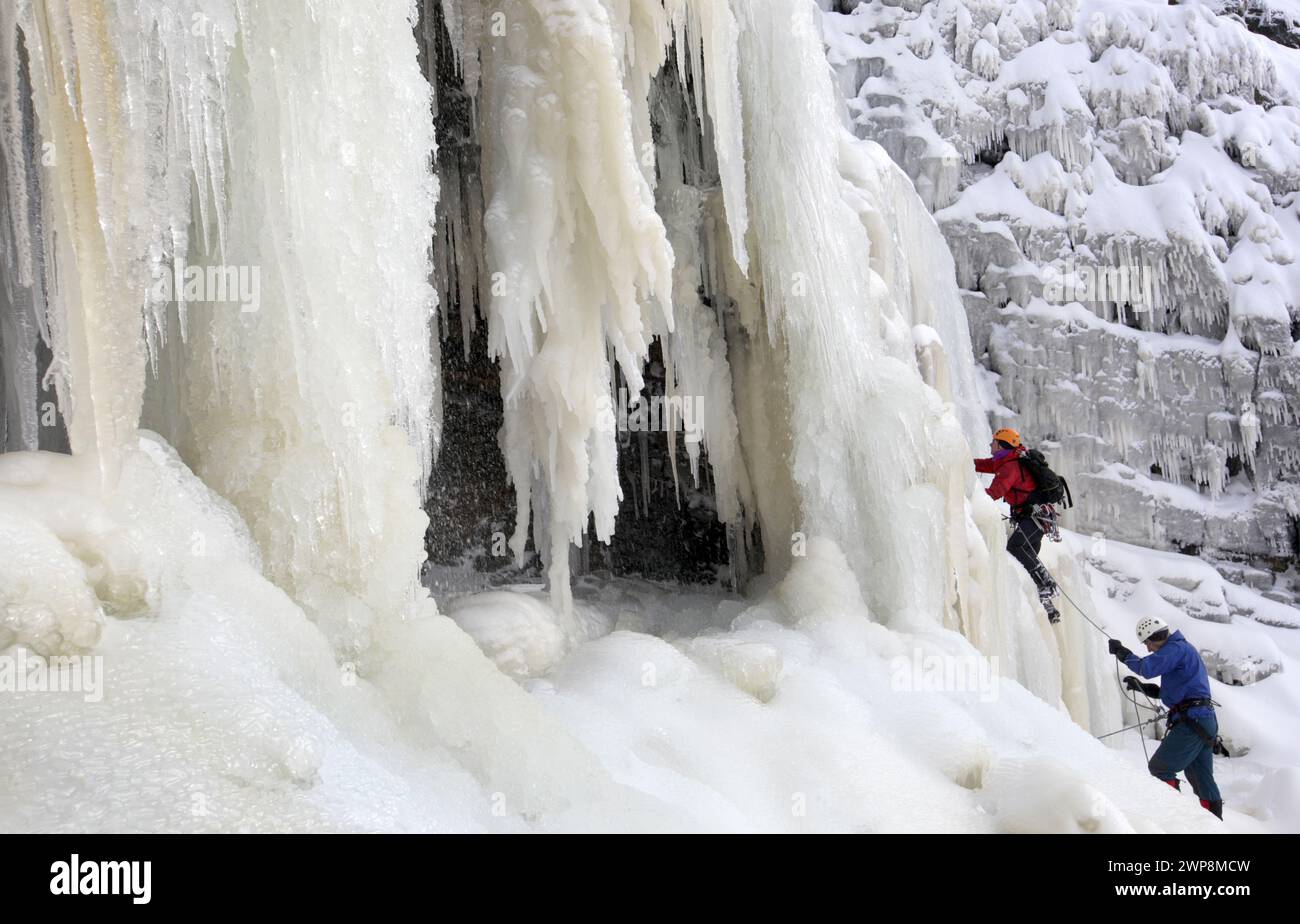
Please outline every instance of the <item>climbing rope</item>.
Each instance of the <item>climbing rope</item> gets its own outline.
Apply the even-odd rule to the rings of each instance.
[[[1109,641],[1112,637],[1099,625],[1057,584],[1057,590],[1062,596],[1083,618]],[[1160,719],[1161,711],[1144,692],[1144,696],[1149,701],[1146,708],[1155,709],[1157,713],[1154,717],[1138,724],[1098,737],[1103,738],[1135,728],[1139,729],[1143,726]],[[1143,706],[1138,701],[1135,693],[1127,692],[1120,674],[1118,658],[1115,663],[1116,682],[1125,693],[1125,698],[1129,700],[1134,707],[1135,713]],[[1147,747],[1145,735],[1139,734],[1145,758],[1149,762],[1150,758]],[[1046,567],[1037,553],[1030,548],[1035,560],[1040,567],[1047,571]]]
[[[1057,584],[1057,590],[1084,619],[1105,637],[1109,640],[1111,638],[1107,632],[1087,615],[1087,613]],[[1050,573],[1036,551],[1035,552],[1030,545],[1029,550],[1033,556],[1035,561],[1045,572]],[[1003,520],[1010,522],[1016,522],[1012,518],[1004,515]]]
[[[1111,638],[1107,632],[1089,617],[1079,605],[1072,600],[1066,592],[1058,586],[1058,590],[1070,604],[1086,621],[1100,632],[1105,637],[1109,640]]]
[[[1144,758],[1149,764],[1150,758],[1146,744],[1146,739],[1145,735],[1141,733],[1141,725],[1146,723],[1139,723],[1138,727],[1139,731],[1139,739],[1141,743],[1144,754]],[[1128,692],[1126,698],[1133,704],[1135,711],[1135,715],[1140,707],[1135,693]],[[1119,662],[1116,658],[1115,665],[1116,679],[1122,691],[1125,690],[1120,674],[1119,667]],[[1159,714],[1152,719],[1148,721],[1153,721],[1159,718]]]
[[[1105,630],[1087,615],[1087,613],[1057,584],[1057,590],[1082,617],[1108,640],[1111,638]],[[1046,572],[1050,575],[1050,573],[1036,551],[1029,547],[1029,550],[1033,556],[1036,563]],[[1011,518],[1004,516],[1003,519],[1011,522]]]
[[[1146,725],[1160,721],[1163,717],[1162,711],[1156,715],[1142,721],[1096,737],[1100,740],[1119,734],[1126,731],[1141,728]]]

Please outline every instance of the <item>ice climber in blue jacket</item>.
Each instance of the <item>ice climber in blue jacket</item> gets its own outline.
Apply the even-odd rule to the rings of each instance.
[[[1223,802],[1213,776],[1213,762],[1218,731],[1206,667],[1199,653],[1179,631],[1170,632],[1166,623],[1155,617],[1146,617],[1137,624],[1137,636],[1151,654],[1140,658],[1115,639],[1108,640],[1109,651],[1124,665],[1143,678],[1161,677],[1161,685],[1147,684],[1132,675],[1124,679],[1126,687],[1153,697],[1158,696],[1168,711],[1169,730],[1148,764],[1151,774],[1179,790],[1178,772],[1183,771],[1202,806],[1221,819]]]

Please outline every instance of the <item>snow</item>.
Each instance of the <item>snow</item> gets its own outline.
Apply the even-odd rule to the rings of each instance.
[[[138,450],[123,454],[123,484],[108,496],[99,493],[92,469],[64,456],[10,455],[0,470],[6,512],[71,536],[75,526],[99,525],[85,551],[120,545],[141,553],[135,575],[160,599],[127,618],[110,618],[95,649],[104,661],[103,700],[92,705],[69,693],[8,692],[0,728],[13,747],[0,812],[7,830],[934,830],[1214,830],[1215,821],[1098,742],[1009,677],[956,689],[914,682],[913,666],[933,657],[963,664],[981,657],[960,634],[934,626],[912,634],[873,623],[842,553],[829,541],[815,540],[785,579],[757,601],[609,586],[579,596],[583,604],[617,619],[524,690],[495,670],[447,618],[429,613],[393,631],[394,659],[374,678],[336,660],[323,635],[290,599],[259,575],[254,547],[231,507],[200,483],[156,436],[142,433]],[[462,598],[452,611],[494,608],[508,627],[511,609],[544,620],[545,596],[516,589]],[[685,607],[713,626],[691,636],[661,638],[625,625],[690,625],[673,611]],[[31,585],[47,592],[66,578],[59,562],[28,573]],[[186,553],[195,527],[211,539],[202,554]],[[53,503],[74,482],[86,504]]]
[[[401,9],[370,17],[353,10],[296,8],[281,15],[260,4],[206,0],[174,4],[146,0],[86,14],[60,3],[23,6],[18,13],[35,76],[31,96],[44,145],[25,152],[6,146],[6,157],[50,157],[26,166],[40,174],[30,204],[45,232],[32,236],[44,250],[22,258],[41,267],[53,358],[50,371],[73,453],[96,457],[104,484],[110,485],[142,419],[166,435],[209,485],[231,501],[258,540],[268,574],[313,610],[339,647],[358,655],[374,622],[400,616],[413,587],[420,551],[406,539],[424,521],[419,499],[436,447],[433,406],[440,401],[428,333],[433,304],[427,244],[436,189],[426,169],[433,145],[428,86],[420,81],[409,20]],[[169,303],[157,284],[180,265],[227,268],[259,280],[257,304],[234,303],[213,292]],[[75,99],[55,75],[76,69],[82,78]],[[352,80],[357,61],[368,61],[363,80]],[[18,62],[6,51],[4,72],[15,72]]]
[[[1209,563],[1198,558],[1151,550],[1097,537],[1090,541],[1072,535],[1068,540],[1086,561],[1097,617],[1122,640],[1127,640],[1139,615],[1156,615],[1184,634],[1201,652],[1211,673],[1211,688],[1223,738],[1234,758],[1215,760],[1215,773],[1226,802],[1277,830],[1292,830],[1297,806],[1293,772],[1300,759],[1294,736],[1287,734],[1300,699],[1296,663],[1300,650],[1295,608],[1265,597],[1247,583],[1230,583]],[[1136,756],[1141,753],[1135,732],[1126,732],[1124,746]],[[1132,706],[1125,706],[1124,725],[1140,720]]]
[[[556,613],[541,591],[525,586],[506,590],[482,592],[454,599],[447,607],[446,614],[473,639],[479,648],[504,673],[518,680],[548,674],[576,645],[609,632],[608,622],[601,612],[580,605],[568,613]]]
[[[436,602],[417,581],[426,521],[420,497],[439,443],[437,342],[432,337],[436,189],[430,88],[419,72],[409,11],[401,5],[140,0],[87,15],[53,0],[17,10],[40,83],[25,95],[12,45],[4,51],[6,196],[36,192],[41,223],[0,242],[29,319],[45,318],[71,455],[34,451],[27,410],[18,409],[23,450],[0,456],[0,682],[29,656],[87,658],[103,681],[95,694],[5,688],[0,826],[7,830],[296,830],[1195,831],[1222,830],[1217,820],[1149,776],[1131,741],[1098,741],[1128,719],[1102,636],[1077,618],[1049,627],[1020,568],[1005,553],[1003,520],[969,465],[990,432],[959,281],[962,270],[908,179],[882,146],[853,137],[822,47],[822,17],[812,0],[504,2],[504,35],[475,3],[448,4],[451,40],[482,117],[486,315],[506,413],[500,443],[519,500],[513,552],[522,557],[530,530],[547,563],[547,586],[472,587]],[[612,532],[620,493],[609,402],[619,382],[638,392],[652,338],[660,337],[675,396],[704,399],[703,431],[723,521],[746,537],[760,526],[766,570],[741,594],[569,575],[570,547]],[[1090,564],[1074,537],[1043,555],[1070,598],[1101,607],[1117,633],[1129,631],[1138,607],[1196,608],[1249,626],[1196,625],[1227,671],[1278,667],[1249,687],[1224,689],[1225,723],[1251,754],[1229,782],[1228,830],[1280,828],[1295,819],[1292,745],[1264,734],[1293,698],[1286,605],[1179,561],[1158,567],[1123,548]],[[250,312],[210,297],[176,304],[148,293],[179,260],[259,269],[259,306]],[[1084,165],[1071,116],[1084,95],[1052,91],[1040,101],[1050,120],[1025,123],[1024,175],[1047,187],[1055,175],[1028,148]],[[967,12],[957,31],[990,80],[1015,79],[989,52],[1029,26],[976,29]],[[13,126],[27,94],[58,162],[32,186],[34,151]],[[30,330],[3,346],[19,395],[31,393]],[[679,98],[655,80],[677,41]],[[664,106],[675,124],[655,138],[650,105]],[[1043,15],[1063,25],[1076,7],[1057,2]]]

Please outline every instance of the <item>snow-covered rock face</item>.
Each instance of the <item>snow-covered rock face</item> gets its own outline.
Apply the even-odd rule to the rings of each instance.
[[[944,0],[901,4],[850,3],[852,14],[827,13],[826,38],[858,135],[877,139],[914,180],[952,248],[972,325],[974,349],[996,378],[1005,420],[1051,451],[1077,489],[1075,525],[1136,543],[1275,560],[1297,555],[1296,518],[1300,510],[1300,351],[1293,342],[1300,294],[1300,53],[1270,41],[1205,5],[1089,0]]]

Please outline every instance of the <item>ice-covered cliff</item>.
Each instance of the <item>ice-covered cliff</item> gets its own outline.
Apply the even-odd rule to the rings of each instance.
[[[1123,541],[1244,562],[1250,582],[1281,599],[1294,600],[1300,489],[1300,198],[1300,52],[1260,33],[1286,38],[1294,9],[1284,4],[1113,2],[1109,0],[939,0],[932,2],[826,4],[827,43],[858,134],[878,140],[915,181],[953,250],[977,353],[995,381],[1002,417],[1054,452],[1081,495],[1075,524]]]
[[[6,453],[0,467],[0,733],[7,743],[0,822],[15,829],[319,829],[1208,830],[1217,821],[1148,777],[1140,761],[1093,738],[1127,721],[1101,637],[1078,619],[1050,629],[1007,555],[998,507],[981,492],[968,460],[989,434],[951,255],[908,180],[879,146],[852,138],[822,48],[821,20],[812,0],[523,0],[359,5],[346,0],[27,0],[0,10],[4,224]],[[757,553],[748,596],[570,575],[571,556],[620,528],[619,385],[636,394],[652,375],[672,398],[699,400],[698,429],[653,434],[687,461],[673,476],[706,494],[729,533],[732,566]],[[460,374],[491,378],[501,415],[500,454],[515,491],[513,550],[532,542],[546,557],[549,587],[508,587],[435,602],[418,582],[426,522],[422,493],[459,406],[442,405],[442,343],[459,321]],[[1065,587],[1091,609],[1077,547],[1045,552]],[[440,157],[434,126],[465,126]]]

